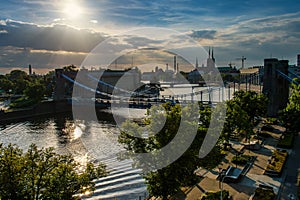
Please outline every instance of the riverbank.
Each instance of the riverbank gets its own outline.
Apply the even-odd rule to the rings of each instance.
[[[43,116],[54,115],[60,113],[72,112],[72,106],[67,103],[67,101],[45,101],[33,106],[29,108],[10,111],[1,111],[0,114],[0,124],[13,122],[18,121],[20,121],[32,118]]]
[[[29,108],[20,109],[11,111],[3,111],[5,110],[0,111],[0,124],[13,123],[13,122],[22,121],[34,118],[45,116],[52,116],[64,113],[72,113],[72,105],[66,100],[61,101],[48,101],[42,102]],[[146,109],[123,108],[115,109],[113,113],[111,109],[96,109],[96,112],[98,120],[106,120],[115,121],[117,116],[117,121],[125,121],[126,119],[130,119],[138,122],[142,119],[146,117]],[[89,112],[82,116],[89,116]]]

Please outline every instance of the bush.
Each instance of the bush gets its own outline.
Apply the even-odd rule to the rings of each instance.
[[[276,195],[275,194],[273,190],[271,189],[269,189],[261,188],[260,187],[256,189],[255,192],[253,199],[254,200],[274,200]]]
[[[23,108],[32,106],[32,105],[37,103],[33,100],[31,99],[27,99],[22,97],[20,98],[19,98],[15,100],[10,103],[9,107],[14,109],[19,108]]]
[[[277,145],[277,147],[282,148],[292,148],[293,144],[294,135],[291,133],[286,133],[288,134],[284,134],[282,138],[279,141]]]
[[[203,195],[200,199],[201,200],[220,200],[220,191],[216,192],[209,192]],[[227,200],[231,199],[228,197],[230,197],[229,195],[229,191],[225,190],[223,190],[222,193],[223,200]]]
[[[266,123],[269,124],[277,124],[278,122],[277,118],[273,118],[269,117],[271,118],[267,118]]]
[[[249,155],[237,155],[239,156],[234,156],[231,161],[233,163],[239,165],[244,165],[253,157]]]
[[[80,173],[76,170],[78,167],[78,163],[76,163],[71,155],[60,155],[55,153],[53,148],[43,149],[37,149],[36,145],[31,145],[25,155],[22,150],[13,145],[9,144],[7,147],[0,145],[0,199],[51,199],[55,200],[64,199],[77,199],[76,194],[78,194],[94,190],[94,182],[91,180],[95,178],[106,175],[106,171],[105,166],[101,165],[97,167],[90,163],[87,166],[86,170]]]

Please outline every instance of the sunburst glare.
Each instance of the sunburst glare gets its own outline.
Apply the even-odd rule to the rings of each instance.
[[[71,19],[75,19],[80,17],[83,13],[83,9],[81,5],[76,1],[73,1],[69,0],[71,1],[66,1],[66,2],[63,7],[63,12],[67,18]]]

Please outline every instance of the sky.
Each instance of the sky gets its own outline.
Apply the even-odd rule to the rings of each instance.
[[[263,65],[264,58],[275,57],[279,59],[288,59],[292,65],[296,63],[296,55],[300,53],[300,1],[290,0],[265,0],[259,1],[255,0],[231,0],[226,1],[216,0],[153,0],[149,1],[143,0],[54,0],[7,0],[0,2],[0,73],[6,73],[13,69],[26,69],[30,63],[36,73],[44,73],[52,69],[72,64],[80,66],[95,47],[107,40],[118,49],[142,49],[151,48],[151,52],[145,54],[144,49],[140,54],[125,52],[133,59],[121,59],[118,63],[122,67],[122,61],[127,60],[128,65],[132,64],[136,65],[148,63],[154,63],[158,60],[162,63],[171,62],[172,54],[168,56],[160,50],[166,45],[171,34],[158,30],[163,28],[189,37],[206,50],[213,47],[217,66],[227,66],[231,62],[239,68],[241,64],[240,57],[246,56],[245,67],[251,67],[257,65]],[[189,54],[194,60],[202,55],[187,42],[176,40],[177,48],[181,45],[189,49]],[[138,35],[132,34],[132,30],[141,30]],[[205,64],[204,60],[200,60],[200,64]],[[111,52],[111,45],[106,51]],[[154,48],[160,49],[153,53]],[[160,32],[165,38],[161,37]]]

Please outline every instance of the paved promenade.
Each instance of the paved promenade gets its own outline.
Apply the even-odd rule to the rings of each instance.
[[[269,138],[264,141],[260,150],[253,151],[251,150],[244,150],[244,154],[253,156],[257,157],[249,170],[239,183],[224,183],[223,188],[228,191],[234,200],[248,200],[258,186],[261,184],[267,185],[273,187],[276,194],[278,194],[279,199],[285,200],[289,200],[288,195],[295,193],[296,191],[295,181],[297,177],[297,173],[294,172],[299,168],[300,158],[300,136],[296,137],[295,146],[294,150],[288,150],[290,156],[288,162],[286,166],[289,170],[285,170],[282,176],[277,178],[271,177],[264,175],[264,171],[268,163],[268,161],[275,147],[280,136],[280,133],[272,133],[272,137]],[[197,175],[203,177],[200,183],[193,187],[186,195],[185,199],[192,200],[198,200],[200,196],[206,192],[211,191],[220,191],[220,184],[217,179],[219,168],[226,169],[230,165],[235,167],[237,166],[230,162],[234,155],[230,151],[223,161],[216,169],[209,171],[205,169],[199,169],[196,171]],[[239,143],[232,145],[239,150],[241,150]],[[238,168],[242,168],[240,165]]]

